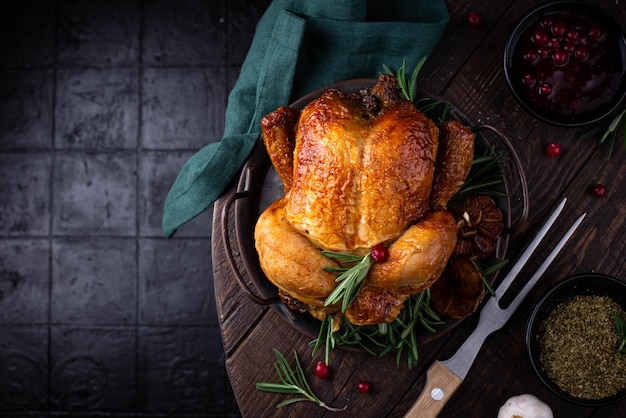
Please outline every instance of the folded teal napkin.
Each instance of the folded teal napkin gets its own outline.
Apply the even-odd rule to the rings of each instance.
[[[229,96],[225,118],[225,130],[221,141],[209,144],[191,157],[181,170],[169,192],[164,205],[162,220],[163,234],[170,238],[178,228],[207,209],[223,192],[247,159],[260,135],[260,120],[266,114],[320,87],[343,80],[365,77],[378,77],[384,65],[398,69],[406,58],[407,67],[412,68],[433,49],[444,30],[449,17],[444,0],[398,0],[390,1],[358,0],[275,0],[270,5],[258,23],[253,41],[242,66],[240,76]]]

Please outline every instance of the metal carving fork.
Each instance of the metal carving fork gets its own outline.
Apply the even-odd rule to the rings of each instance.
[[[569,229],[541,265],[506,309],[499,308],[499,300],[527,262],[565,206],[566,198],[559,205],[553,212],[496,290],[495,297],[490,298],[481,311],[479,323],[473,332],[450,359],[443,361],[435,361],[427,372],[426,384],[416,402],[406,414],[404,418],[423,418],[436,417],[463,381],[472,365],[486,337],[503,326],[508,320],[548,267],[583,220],[586,214],[582,214]]]

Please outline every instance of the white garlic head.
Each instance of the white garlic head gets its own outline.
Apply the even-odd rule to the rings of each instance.
[[[553,414],[551,408],[546,404],[533,395],[529,394],[521,394],[523,395],[514,396],[508,399],[500,409],[498,414],[498,418],[553,418]]]

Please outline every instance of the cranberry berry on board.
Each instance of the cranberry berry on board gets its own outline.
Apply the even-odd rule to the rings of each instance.
[[[330,374],[330,371],[328,366],[323,361],[319,361],[316,365],[315,369],[315,373],[318,378],[324,380],[328,378]]]
[[[365,394],[369,392],[370,390],[370,383],[364,380],[362,380],[358,382],[357,387],[357,391],[363,394]]]
[[[595,184],[592,188],[592,194],[596,197],[604,197],[606,194],[606,189],[604,185],[600,184]]]
[[[555,142],[551,142],[549,143],[548,143],[545,149],[547,155],[552,158],[556,157],[560,154],[561,150],[561,147],[559,143]]]
[[[474,11],[471,11],[467,16],[467,25],[472,29],[477,29],[481,27],[482,25],[482,19],[481,15]]]

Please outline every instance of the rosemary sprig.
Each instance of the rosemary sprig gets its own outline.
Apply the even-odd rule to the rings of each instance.
[[[420,326],[430,332],[436,332],[435,326],[443,324],[442,320],[430,306],[430,289],[426,289],[414,297],[408,299],[405,303],[404,314],[399,315],[389,326],[388,333],[390,342],[396,342],[394,349],[396,350],[396,361],[398,365],[405,348],[407,351],[407,360],[409,369],[418,364],[419,357],[417,333]],[[384,350],[381,355],[386,354]]]
[[[493,187],[503,182],[503,171],[501,166],[505,155],[504,153],[497,154],[494,145],[484,152],[482,156],[475,157],[472,162],[472,167],[463,185],[456,195],[468,194],[466,193],[489,195],[495,197],[505,197],[506,194],[498,191]]]
[[[601,125],[591,129],[580,136],[581,139],[588,139],[602,133],[602,134],[598,140],[597,145],[599,146],[607,142],[608,144],[607,161],[611,158],[614,149],[616,145],[618,131],[621,125],[623,134],[624,149],[626,149],[626,105],[623,111],[613,119],[610,123]]]
[[[427,114],[438,108],[442,103],[438,101],[434,101],[427,97],[417,98],[417,78],[421,69],[426,61],[427,57],[425,55],[418,63],[413,71],[409,80],[407,80],[407,64],[405,58],[401,67],[395,72],[388,67],[387,65],[383,64],[383,69],[386,74],[394,76],[398,82],[398,86],[402,94],[402,97],[412,102],[420,112]],[[450,119],[451,105],[447,102],[437,118],[440,124]]]
[[[430,288],[416,295],[412,295],[405,303],[405,307],[401,311],[399,316],[391,323],[386,323],[368,326],[356,326],[347,321],[343,321],[341,328],[337,331],[333,331],[334,319],[330,316],[323,320],[317,338],[309,343],[313,348],[313,357],[325,343],[325,362],[329,364],[329,351],[338,345],[359,346],[371,354],[382,357],[393,351],[396,351],[396,359],[398,366],[403,352],[406,348],[407,354],[408,367],[411,368],[417,364],[419,357],[417,336],[420,329],[424,329],[430,332],[436,332],[436,327],[444,323],[439,316],[432,308],[430,304]],[[372,348],[377,348],[377,354]]]
[[[405,58],[401,67],[395,72],[390,69],[387,65],[383,64],[383,69],[386,74],[395,76],[396,80],[404,98],[416,104],[417,78],[419,73],[427,58],[425,55],[418,63],[413,71],[409,80],[406,77],[407,64]]]
[[[613,313],[613,319],[616,329],[617,334],[619,339],[618,346],[618,352],[626,356],[626,323],[619,313]]]
[[[262,391],[276,393],[291,394],[302,395],[299,397],[291,398],[281,402],[276,406],[279,408],[296,402],[305,401],[313,402],[330,411],[344,411],[348,407],[340,408],[335,408],[327,405],[316,396],[310,387],[299,361],[297,353],[294,350],[295,365],[295,369],[292,369],[286,359],[278,350],[274,349],[276,360],[274,364],[281,383],[265,382],[260,382],[256,383],[256,388]]]
[[[326,268],[323,270],[342,273],[334,281],[339,283],[325,301],[324,306],[332,305],[342,300],[342,312],[345,312],[356,297],[370,269],[374,262],[370,254],[363,256],[358,256],[328,251],[322,251],[322,254],[330,258],[351,263],[358,262],[350,268]]]
[[[337,332],[333,332],[335,318],[331,315],[327,315],[321,322],[318,338],[311,341],[308,345],[313,346],[312,354],[313,358],[319,350],[322,344],[324,344],[325,350],[325,364],[330,364],[329,360],[330,358],[330,351],[338,345],[336,335],[337,337]]]

